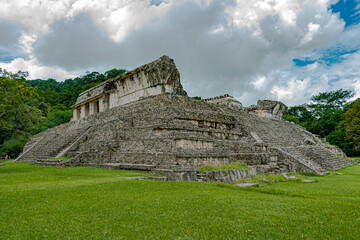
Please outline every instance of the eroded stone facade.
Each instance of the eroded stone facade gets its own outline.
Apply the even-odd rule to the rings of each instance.
[[[157,60],[148,64],[144,65],[115,78],[102,83],[80,94],[76,102],[72,107],[73,111],[73,116],[72,120],[78,120],[91,115],[106,111],[106,110],[139,100],[139,99],[164,93],[184,94],[180,80],[180,74],[175,65],[174,61],[167,56],[163,56]]]

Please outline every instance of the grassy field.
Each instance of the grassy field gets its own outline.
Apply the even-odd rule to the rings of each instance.
[[[0,167],[0,239],[360,239],[360,165],[348,167],[340,171],[343,175],[314,176],[315,182],[311,183],[289,182],[280,182],[260,187],[242,188],[234,186],[216,183],[176,182],[163,182],[147,180],[135,180],[128,177],[143,176],[147,174],[130,171],[106,170],[86,167],[70,168],[58,168],[35,166],[25,163],[6,163]]]

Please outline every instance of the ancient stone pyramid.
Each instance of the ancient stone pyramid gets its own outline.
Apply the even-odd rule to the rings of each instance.
[[[271,101],[261,101],[251,108],[243,108],[239,102],[228,95],[205,100],[192,99],[183,94],[179,73],[172,59],[165,56],[153,62],[133,70],[122,76],[105,82],[80,94],[78,100],[74,106],[74,116],[72,121],[47,130],[36,135],[27,143],[22,154],[18,157],[17,161],[28,161],[36,164],[62,166],[88,166],[156,171],[167,174],[178,172],[190,172],[195,173],[200,165],[219,165],[237,161],[251,165],[264,172],[286,172],[305,171],[323,174],[326,169],[337,169],[350,163],[337,156],[343,154],[341,150],[326,143],[298,125],[280,120],[286,108],[282,103]],[[69,161],[62,161],[55,158],[68,157]]]

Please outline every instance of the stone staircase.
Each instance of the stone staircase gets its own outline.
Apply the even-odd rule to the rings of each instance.
[[[35,140],[31,140],[35,142],[30,146],[32,147],[28,147],[28,151],[24,151],[24,153],[17,158],[16,161],[22,161],[31,162],[35,164],[50,166],[57,166],[64,162],[63,161],[54,159],[55,160],[50,160],[51,158],[55,158],[61,151],[72,143],[88,130],[88,128],[80,128],[74,130],[69,133],[63,134],[59,134],[55,131],[45,131],[42,139],[37,141]]]
[[[57,167],[62,167],[64,162],[65,161],[59,160],[42,159],[37,159],[39,160],[35,160],[34,159],[33,164],[38,165],[46,166]]]
[[[99,166],[103,167],[101,168],[110,169],[119,169],[134,170],[151,171],[155,169],[156,167],[156,165],[146,164],[141,164],[123,163],[105,163]]]
[[[294,127],[290,126],[282,121],[273,119],[263,118],[259,118],[249,113],[249,119],[242,122],[246,124],[246,128],[256,133],[258,137],[262,140],[263,143],[269,146],[296,146],[302,144],[303,138],[297,132]]]
[[[34,162],[37,160],[45,160],[50,158],[51,156],[48,152],[49,141],[57,135],[54,131],[47,131],[40,140],[34,139],[31,140],[32,142],[30,147],[28,147],[28,150],[23,152],[16,160],[17,161]]]
[[[319,173],[325,172],[321,168],[326,169],[335,170],[350,164],[353,162],[349,161],[345,161],[323,146],[321,142],[317,144],[316,143],[317,138],[301,127],[290,123],[272,119],[260,118],[256,118],[251,113],[249,117],[240,117],[245,128],[249,129],[251,134],[256,141],[264,144],[270,147],[279,148],[301,164]]]
[[[297,147],[289,147],[285,148],[285,150],[293,155],[299,156],[304,159],[308,161],[312,161],[320,166],[325,169],[336,170],[348,165],[352,164],[352,161],[349,161],[343,160],[339,157],[336,156],[332,154],[332,152],[324,148],[316,146],[299,146]]]
[[[317,163],[313,161],[307,157],[300,151],[295,147],[273,147],[275,148],[272,148],[277,150],[281,153],[285,155],[285,156],[289,161],[293,161],[297,163],[298,165],[302,165],[302,171],[311,171],[321,175],[323,175],[327,173],[327,171],[323,169],[323,167]]]
[[[325,148],[317,147],[309,147],[312,148],[312,154],[315,157],[311,158],[316,162],[320,164],[323,168],[332,170],[336,170],[351,164],[355,162],[346,160],[342,160],[340,157],[336,156],[329,150]]]

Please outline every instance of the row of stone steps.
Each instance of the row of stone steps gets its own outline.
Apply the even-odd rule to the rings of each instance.
[[[118,169],[135,170],[150,171],[156,168],[156,166],[155,165],[147,164],[141,164],[123,163],[105,163],[100,166],[107,169]]]
[[[336,170],[348,165],[351,164],[351,161],[346,161],[336,156],[334,156],[327,150],[320,147],[304,146],[301,146],[297,147],[289,147],[285,149],[292,154],[299,156],[302,158],[310,160],[315,162],[321,166],[323,168],[332,170]],[[312,152],[317,153],[312,156],[313,157],[303,154],[308,150],[305,148],[312,149]]]
[[[340,157],[332,155],[332,153],[328,150],[321,148],[316,148],[317,153],[325,160],[322,162],[322,166],[327,169],[336,170],[348,165],[352,164],[352,162],[351,161],[343,160]]]
[[[20,161],[34,162],[34,163],[38,164],[45,163],[41,165],[46,165],[51,164],[46,162],[48,159],[52,163],[54,161],[49,159],[54,157],[70,144],[73,142],[89,128],[83,128],[74,130],[71,134],[58,134],[54,131],[44,132],[45,136],[39,141],[34,143],[35,145],[27,152],[23,156],[19,157]]]
[[[65,161],[60,160],[56,160],[42,159],[37,159],[39,160],[35,160],[34,159],[33,164],[37,165],[58,167],[62,167],[62,166],[64,162]]]
[[[261,118],[252,114],[244,115],[239,116],[241,124],[250,132],[252,131],[256,133],[263,143],[269,146],[280,147],[297,146],[303,144],[303,140],[304,136],[301,136],[292,125],[284,123],[283,121],[265,118]]]
[[[297,163],[302,165],[308,169],[317,173],[321,175],[326,174],[326,172],[322,167],[322,166],[315,162],[310,159],[303,154],[295,147],[290,147],[284,148],[276,147],[278,148],[273,148],[278,150],[280,150],[279,151],[296,161],[297,161]]]
[[[184,167],[175,165],[171,166],[167,166],[148,164],[144,164],[124,163],[105,163],[99,166],[102,168],[114,170],[116,169],[135,170],[150,171],[154,173],[165,175],[169,175],[170,173],[179,172],[195,172],[199,169],[198,168],[192,167]]]

